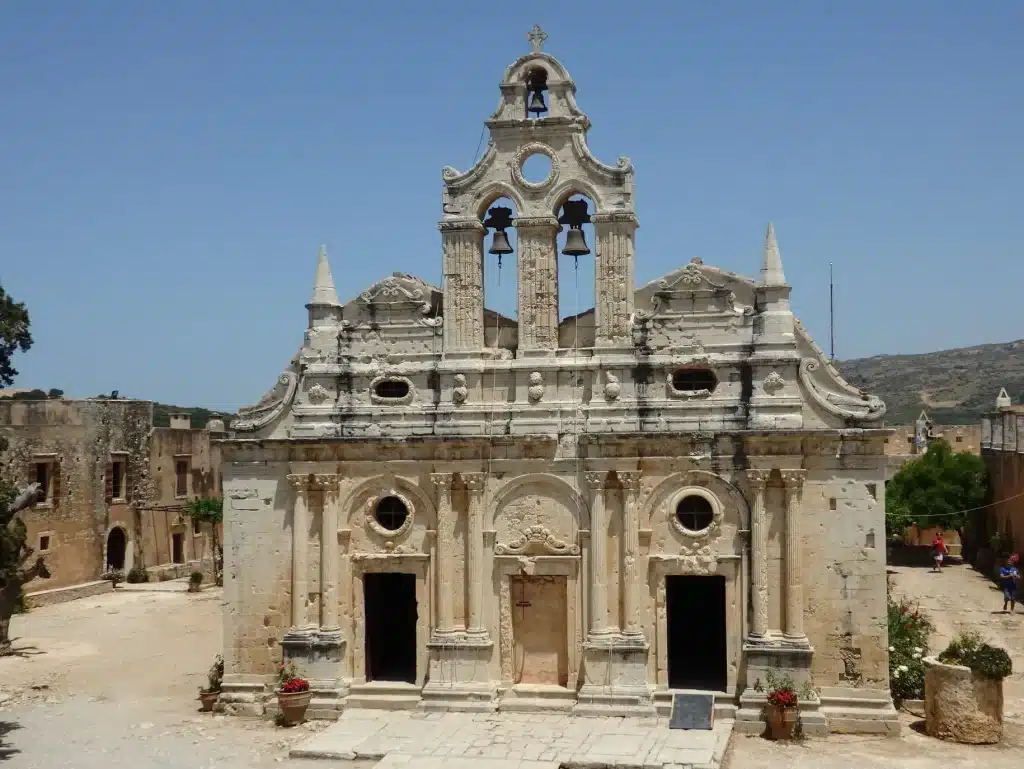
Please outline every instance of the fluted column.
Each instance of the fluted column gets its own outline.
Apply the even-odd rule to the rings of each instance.
[[[457,587],[454,583],[454,573],[453,551],[455,520],[452,505],[452,473],[435,473],[430,476],[436,490],[438,499],[437,510],[437,571],[438,625],[435,631],[444,634],[450,634],[456,631],[453,596]]]
[[[595,278],[595,345],[599,347],[630,344],[630,326],[634,302],[634,232],[639,223],[632,212],[598,213],[592,216],[596,237]]]
[[[628,472],[618,471],[617,475],[623,488],[623,564],[622,568],[623,614],[623,626],[625,635],[642,635],[639,617],[639,603],[637,573],[637,560],[639,553],[639,524],[637,518],[637,502],[641,473],[634,471]]]
[[[788,641],[806,642],[803,626],[802,566],[800,557],[801,537],[801,510],[802,490],[806,475],[806,470],[782,470],[781,474],[786,490],[786,551],[785,570],[786,592],[786,617],[784,634]]]
[[[768,605],[767,524],[765,510],[765,491],[770,471],[765,469],[746,470],[747,484],[753,496],[751,508],[752,550],[752,589],[751,593],[753,621],[750,636],[757,639],[764,639],[768,632]]]
[[[308,593],[307,577],[308,573],[308,497],[310,486],[308,474],[289,474],[288,479],[295,491],[292,520],[292,544],[291,607],[292,630],[302,631],[310,628],[307,611]]]
[[[467,535],[468,539],[467,566],[468,594],[468,633],[478,636],[486,635],[483,620],[483,528],[482,524],[483,508],[483,494],[485,478],[485,473],[462,473],[461,477],[467,489],[469,498]]]
[[[313,477],[317,485],[323,491],[323,505],[321,519],[320,544],[320,557],[321,631],[339,631],[340,627],[338,590],[339,582],[338,509],[339,476],[332,474],[318,474]]]
[[[585,472],[585,480],[592,493],[591,512],[590,562],[590,590],[591,600],[590,633],[595,636],[609,633],[608,620],[607,591],[604,579],[607,566],[606,545],[608,534],[605,503],[605,491],[607,472]]]
[[[483,313],[484,284],[483,275],[483,241],[486,230],[480,221],[473,219],[442,221],[439,227],[442,234],[443,252],[444,335],[446,352],[482,350],[484,344]]]
[[[553,350],[558,349],[558,313],[557,236],[560,227],[555,216],[545,217],[524,217],[515,220],[517,241],[518,283],[518,338],[520,351]]]

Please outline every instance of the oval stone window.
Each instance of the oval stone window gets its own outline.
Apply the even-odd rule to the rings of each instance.
[[[678,502],[675,513],[678,521],[684,529],[695,532],[702,531],[710,526],[714,519],[714,512],[711,502],[703,496],[693,494],[685,497]]]
[[[394,379],[396,380],[386,380],[376,383],[374,390],[376,395],[381,398],[392,399],[401,399],[406,397],[409,393],[410,389],[408,383],[402,380]]]
[[[397,531],[403,526],[409,514],[405,503],[396,496],[388,496],[381,499],[377,504],[374,515],[375,519],[380,526],[389,531]]]
[[[710,369],[697,368],[691,369],[676,370],[672,376],[671,382],[673,389],[679,392],[696,392],[705,391],[713,392],[717,385],[717,379],[715,375]]]

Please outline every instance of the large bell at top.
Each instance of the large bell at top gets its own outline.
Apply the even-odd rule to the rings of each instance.
[[[493,229],[492,244],[488,250],[489,254],[498,256],[500,266],[502,256],[513,252],[505,230],[512,225],[511,208],[497,206],[488,210],[488,216],[483,223],[485,227]]]
[[[531,91],[528,108],[528,112],[532,114],[539,115],[545,113],[548,109],[544,100],[543,91],[539,90]]]
[[[580,199],[565,201],[562,213],[558,220],[560,224],[568,225],[570,229],[567,233],[566,244],[561,253],[565,255],[570,255],[576,257],[591,254],[590,250],[586,243],[584,234],[582,230],[582,225],[591,221],[587,208],[587,201]]]

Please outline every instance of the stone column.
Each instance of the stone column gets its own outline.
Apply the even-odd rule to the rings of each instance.
[[[802,643],[807,641],[803,627],[802,567],[800,554],[801,540],[801,510],[802,490],[806,475],[806,470],[782,470],[781,474],[786,490],[786,525],[785,529],[786,545],[785,571],[786,593],[786,617],[784,633],[787,640]]]
[[[595,281],[595,345],[599,347],[629,345],[631,341],[630,334],[630,321],[634,306],[634,232],[638,225],[636,217],[632,212],[613,212],[592,215],[596,236]]]
[[[622,582],[623,628],[626,635],[637,636],[643,634],[640,627],[638,586],[636,570],[639,551],[639,523],[637,519],[637,500],[641,473],[636,471],[627,472],[617,471],[617,475],[623,488],[623,529],[622,533],[623,549]]]
[[[552,351],[558,349],[558,309],[557,234],[560,228],[555,216],[519,218],[515,220],[518,255],[518,335],[520,351]]]
[[[308,591],[307,581],[308,563],[308,510],[309,476],[304,474],[289,474],[288,479],[295,491],[292,521],[292,544],[291,607],[292,631],[302,631],[310,629],[307,613]]]
[[[452,473],[433,473],[431,479],[437,492],[438,501],[437,510],[437,572],[438,622],[434,632],[443,635],[449,635],[457,631],[454,618],[453,591],[458,587],[454,584],[453,567],[453,550],[455,518],[452,506]]]
[[[607,472],[585,472],[586,482],[592,493],[591,514],[590,563],[590,588],[591,600],[590,635],[606,635],[611,631],[608,625],[607,591],[604,583],[605,571],[607,567],[606,550],[608,531],[605,513],[605,484]]]
[[[746,470],[747,484],[753,496],[751,507],[752,549],[752,589],[751,593],[753,621],[750,636],[759,640],[767,638],[768,631],[767,524],[765,512],[765,491],[770,471],[765,469]]]
[[[472,218],[440,222],[439,228],[442,234],[443,254],[444,335],[446,352],[482,350],[484,344],[483,321],[483,300],[484,294],[483,271],[483,241],[486,230],[480,221]]]
[[[475,636],[487,636],[483,620],[483,528],[482,524],[483,508],[483,493],[485,482],[485,473],[462,473],[461,477],[468,491],[469,499],[467,532],[468,544],[466,577],[468,584],[468,633]]]
[[[338,594],[339,580],[338,510],[339,476],[331,474],[317,474],[315,478],[316,484],[323,492],[323,506],[321,518],[320,545],[320,555],[321,631],[340,631],[339,602]]]

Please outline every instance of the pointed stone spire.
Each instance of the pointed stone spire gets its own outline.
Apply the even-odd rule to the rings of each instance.
[[[773,225],[769,222],[766,233],[759,286],[780,286],[787,285],[784,274],[780,252],[777,243]]]
[[[338,299],[328,259],[326,246],[321,246],[318,253],[315,283],[312,296],[307,306],[323,305],[334,306],[340,305]]]
[[[1004,409],[1008,409],[1012,407],[1012,401],[1004,386],[1000,390],[996,400],[996,408],[1001,410]]]

